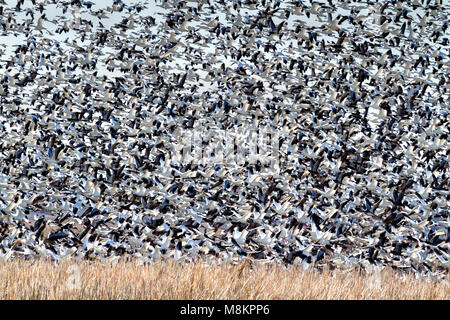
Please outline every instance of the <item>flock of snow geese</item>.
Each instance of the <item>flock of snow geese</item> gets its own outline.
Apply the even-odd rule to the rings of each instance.
[[[334,268],[384,266],[439,277],[448,275],[449,261],[449,74],[449,2],[436,0],[328,1],[233,0],[113,1],[0,0],[0,260],[39,256],[61,259],[68,256],[112,262],[125,256],[150,261],[167,258],[184,261],[201,257],[234,262],[246,257],[254,261],[323,266]],[[231,130],[268,127],[279,134],[279,165],[275,172],[262,160],[246,159],[242,164],[181,161],[170,156],[181,130]]]

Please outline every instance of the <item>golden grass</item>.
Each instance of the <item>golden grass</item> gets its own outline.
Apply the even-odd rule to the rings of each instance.
[[[179,264],[173,261],[162,261],[144,265],[131,261],[123,261],[113,264],[100,262],[67,260],[56,262],[37,259],[35,260],[17,260],[0,263],[0,300],[9,299],[162,299],[170,300],[175,299],[197,300],[218,299],[256,299],[260,300],[273,299],[431,299],[447,300],[450,298],[448,277],[440,281],[418,279],[412,274],[402,274],[391,269],[384,269],[380,273],[371,275],[356,271],[349,272],[325,271],[306,271],[297,266],[251,264],[245,261],[237,265],[227,264],[214,265],[204,262],[187,262]]]

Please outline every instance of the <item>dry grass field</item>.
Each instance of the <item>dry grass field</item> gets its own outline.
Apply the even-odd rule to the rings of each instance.
[[[378,273],[366,274],[356,271],[351,272],[321,271],[306,271],[297,266],[285,267],[278,265],[251,265],[246,261],[236,265],[227,264],[213,265],[203,262],[179,264],[173,261],[163,261],[143,265],[136,262],[126,261],[111,264],[98,262],[66,260],[58,263],[45,260],[15,260],[0,264],[0,300],[9,299],[161,299],[171,300],[176,299],[201,300],[214,299],[256,299],[260,300],[271,299],[429,299],[447,300],[450,298],[448,277],[444,281],[421,280],[410,274],[402,274],[391,269],[385,269]]]

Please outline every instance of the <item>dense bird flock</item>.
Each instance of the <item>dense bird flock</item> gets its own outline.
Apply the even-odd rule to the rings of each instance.
[[[274,1],[264,0],[210,1],[105,1],[101,4],[88,1],[0,1],[0,138],[0,257],[5,260],[21,257],[43,256],[58,259],[68,256],[113,262],[124,255],[150,261],[166,258],[185,260],[209,257],[219,261],[237,261],[243,257],[264,262],[297,263],[335,268],[385,266],[441,277],[447,275],[449,266],[449,177],[448,173],[449,81],[448,2],[439,0],[387,1]],[[262,159],[246,157],[242,163],[186,161],[172,155],[181,132],[230,132],[268,127],[278,135],[278,164],[275,169]],[[207,148],[209,141],[205,134],[201,146]],[[237,152],[246,146],[236,145]]]

